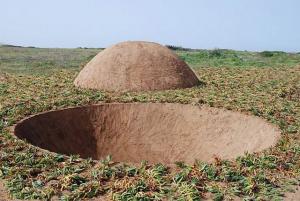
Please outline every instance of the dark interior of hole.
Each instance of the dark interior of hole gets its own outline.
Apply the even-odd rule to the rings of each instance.
[[[63,110],[56,112],[51,112],[37,116],[27,119],[21,124],[17,125],[15,129],[15,134],[19,137],[25,139],[32,144],[37,146],[54,152],[61,153],[69,155],[74,154],[72,155],[78,154],[82,157],[85,158],[89,157],[96,158],[97,142],[94,135],[92,135],[93,131],[93,126],[90,120],[90,115],[86,109],[74,109],[74,111]]]

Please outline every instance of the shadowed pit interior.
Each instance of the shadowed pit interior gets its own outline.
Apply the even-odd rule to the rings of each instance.
[[[110,154],[114,161],[130,162],[137,163],[146,160],[151,163],[173,163],[177,161],[192,163],[197,159],[209,162],[216,156],[228,159],[242,155],[246,152],[257,152],[276,144],[280,134],[278,129],[260,118],[226,110],[203,106],[163,103],[112,103],[87,106],[46,112],[24,119],[15,126],[15,135],[41,148],[64,154],[78,154],[84,158],[91,157],[98,160]]]

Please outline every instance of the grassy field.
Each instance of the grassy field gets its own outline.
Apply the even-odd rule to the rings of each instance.
[[[299,141],[300,127],[300,54],[292,54],[280,52],[250,52],[226,50],[220,50],[176,51],[195,71],[204,85],[188,89],[137,93],[128,93],[118,94],[101,91],[76,89],[72,82],[80,68],[100,50],[98,49],[50,49],[28,48],[0,47],[0,178],[5,180],[7,189],[13,197],[21,199],[48,199],[55,197],[65,200],[77,200],[99,196],[105,196],[114,200],[161,200],[165,198],[169,200],[199,200],[206,196],[210,196],[215,200],[225,200],[237,197],[241,197],[247,200],[282,200],[284,193],[292,190],[294,185],[299,185],[300,177],[300,145]],[[81,159],[76,156],[64,156],[43,151],[11,136],[9,127],[26,116],[48,110],[90,104],[99,102],[173,102],[185,104],[204,104],[215,107],[220,107],[258,116],[278,126],[282,132],[282,138],[276,146],[261,153],[248,154],[229,161],[216,158],[214,163],[209,164],[199,161],[192,165],[177,163],[177,168],[171,168],[162,164],[152,165],[143,162],[138,166],[120,163],[113,163],[113,158],[108,157],[101,161],[94,161],[90,159]]]
[[[58,69],[64,69],[77,71],[79,66],[81,66],[95,56],[102,49],[85,49],[81,48],[73,49],[57,49],[35,48],[7,47],[0,47],[0,72],[16,73],[21,74],[43,74],[51,72]],[[209,67],[263,67],[292,67],[300,63],[300,53],[288,53],[276,51],[252,52],[216,49],[214,50],[198,50],[188,51],[176,50],[176,53],[192,67],[194,68]]]

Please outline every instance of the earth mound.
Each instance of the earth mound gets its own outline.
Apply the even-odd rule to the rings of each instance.
[[[235,112],[203,106],[198,106],[164,103],[112,103],[72,108],[42,113],[23,120],[17,124],[14,131],[16,136],[44,149],[63,154],[79,154],[82,158],[91,157],[98,160],[110,154],[114,161],[140,163],[143,159],[153,163],[161,163],[170,164],[180,160],[191,164],[197,159],[209,162],[216,156],[227,159],[231,159],[248,152],[257,152],[276,144],[280,134],[279,129],[259,118]]]
[[[139,91],[162,90],[193,87],[200,83],[197,77],[187,64],[183,61],[174,53],[166,47],[152,42],[132,41],[119,43],[100,52],[81,70],[74,82],[75,86],[83,88],[99,89],[109,91]]]

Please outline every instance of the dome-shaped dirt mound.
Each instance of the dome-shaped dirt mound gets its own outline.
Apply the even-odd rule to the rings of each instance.
[[[158,44],[150,42],[124,42],[115,45],[102,51],[91,60],[80,72],[74,82],[76,87],[96,89],[111,91],[138,91],[161,90],[192,87],[199,84],[199,80],[194,73],[185,62],[180,59],[177,55],[167,48]]]
[[[97,160],[111,154],[114,161],[139,162],[146,160],[152,163],[172,163],[178,161],[183,161],[191,163],[196,159],[211,161],[214,156],[218,156],[222,158],[232,158],[243,155],[245,151],[252,152],[260,151],[275,144],[280,135],[278,129],[259,118],[245,115],[240,113],[214,108],[179,104],[141,103],[121,104],[104,104],[53,111],[39,114],[21,121],[15,128],[15,135],[26,140],[36,146],[55,152],[67,154],[78,154],[82,157],[91,157]]]

